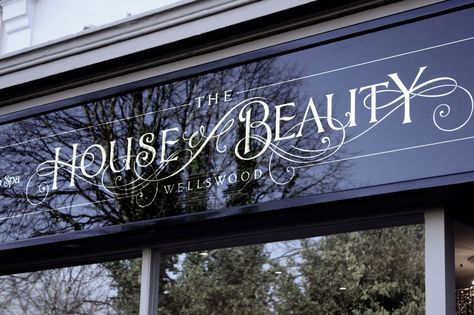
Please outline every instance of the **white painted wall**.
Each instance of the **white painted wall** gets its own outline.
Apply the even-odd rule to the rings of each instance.
[[[95,27],[121,20],[125,18],[163,7],[177,2],[180,0],[0,0],[1,9],[0,44],[0,53],[4,54],[78,33],[91,26]]]

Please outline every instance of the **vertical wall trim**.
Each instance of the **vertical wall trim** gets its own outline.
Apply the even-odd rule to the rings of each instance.
[[[3,30],[0,30],[0,37],[2,44],[1,53],[7,53],[25,48],[31,46],[32,25],[34,10],[34,4],[33,0],[0,0],[0,6],[3,12],[1,17],[2,21]]]
[[[443,208],[425,211],[425,290],[426,314],[431,315],[450,315],[455,314],[455,293],[454,260],[454,240],[453,221]]]
[[[158,314],[158,299],[159,281],[160,255],[158,249],[147,248],[142,250],[142,264],[141,279],[140,302],[140,315],[154,315]]]

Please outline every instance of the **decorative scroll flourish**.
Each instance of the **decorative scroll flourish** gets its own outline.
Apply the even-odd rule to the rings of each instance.
[[[337,127],[326,136],[320,137],[320,144],[317,148],[299,147],[292,144],[290,149],[286,151],[280,147],[280,142],[275,143],[270,146],[271,153],[268,165],[269,171],[269,175],[274,182],[281,185],[287,184],[295,177],[295,169],[309,167],[324,163],[331,163],[331,157],[333,157],[346,145],[365,135],[375,128],[395,112],[405,107],[409,106],[408,102],[415,98],[429,98],[436,99],[446,97],[456,92],[463,93],[468,97],[468,103],[456,104],[457,108],[464,106],[463,113],[467,113],[464,119],[450,127],[443,126],[443,122],[449,122],[447,121],[452,112],[452,106],[446,103],[442,103],[436,106],[433,112],[432,117],[434,126],[439,130],[443,132],[454,132],[464,127],[471,120],[474,110],[474,102],[472,94],[465,88],[459,85],[455,79],[448,77],[441,77],[429,80],[415,86],[418,77],[410,88],[405,94],[401,90],[391,89],[374,90],[375,95],[388,94],[394,94],[395,98],[388,102],[383,104],[377,104],[376,108],[377,112],[384,109],[389,110],[384,115],[362,132],[348,137],[346,130],[348,127],[343,125],[341,121],[330,117],[319,117],[323,119],[332,119],[333,123]],[[286,179],[279,179],[284,175],[281,170],[274,172],[274,166],[281,163],[274,163],[276,157],[288,161],[290,165],[286,169]],[[371,111],[371,107],[370,101],[374,95],[370,93],[363,98],[363,107]],[[303,122],[288,130],[287,134],[292,132],[293,129],[298,129]],[[419,76],[423,72],[426,67],[420,68]],[[263,141],[257,137],[257,141]],[[319,145],[313,142],[312,145]],[[345,116],[349,116],[349,111]]]
[[[326,95],[326,110],[319,114],[320,106],[316,106],[312,97],[305,108],[304,113],[297,111],[291,117],[281,114],[282,107],[295,110],[295,103],[270,106],[265,98],[259,97],[249,98],[231,107],[212,127],[201,125],[192,133],[181,131],[178,141],[184,143],[158,162],[156,149],[151,149],[156,143],[154,134],[149,133],[141,136],[140,143],[142,150],[133,155],[129,151],[127,155],[113,159],[108,165],[107,154],[103,146],[96,144],[91,146],[82,154],[76,154],[75,150],[72,158],[62,162],[59,158],[60,149],[56,147],[56,158],[42,163],[36,168],[35,174],[30,177],[26,186],[26,195],[30,204],[39,206],[56,190],[59,177],[66,180],[71,188],[80,182],[97,187],[114,198],[132,197],[141,208],[151,205],[158,195],[158,189],[146,189],[150,186],[174,178],[187,169],[204,151],[211,144],[217,154],[233,154],[237,160],[255,160],[263,156],[267,157],[268,175],[275,184],[284,185],[295,179],[296,169],[337,162],[343,160],[345,146],[368,134],[395,112],[403,111],[403,124],[416,123],[415,118],[411,117],[411,107],[416,105],[416,100],[421,98],[432,99],[435,104],[432,113],[433,126],[440,131],[448,133],[460,130],[470,122],[474,111],[474,102],[472,94],[451,77],[439,77],[419,83],[420,78],[426,67],[421,67],[411,85],[404,85],[396,73],[389,75],[395,88],[389,88],[389,81],[357,90],[350,90],[351,100],[351,110],[345,113],[345,122],[333,116],[332,94]],[[362,125],[356,123],[356,95],[363,94],[366,89],[370,91],[362,97],[360,106],[369,112],[371,119],[363,131],[356,133],[348,131],[353,127]],[[467,102],[451,105],[445,102],[445,98],[456,93],[463,93],[467,98]],[[460,109],[465,115],[461,120],[453,113]],[[232,147],[223,140],[236,139]],[[125,165],[125,169],[115,170],[115,164]],[[125,179],[122,174],[124,170],[132,175]],[[381,104],[380,99],[391,99],[387,102]],[[450,122],[448,118],[456,116],[456,120]],[[101,153],[101,159],[96,157],[97,152]],[[286,128],[281,127],[284,120]]]

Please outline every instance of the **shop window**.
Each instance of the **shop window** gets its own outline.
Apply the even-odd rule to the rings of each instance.
[[[456,290],[456,311],[457,315],[470,315],[474,314],[474,235],[474,229],[469,225],[458,222],[455,225],[455,268]]]
[[[10,275],[0,276],[0,314],[138,314],[140,287],[141,259],[131,259],[97,264],[85,265]]]
[[[422,224],[399,227],[362,231],[296,240],[229,248],[208,250],[177,255],[162,255],[162,271],[160,287],[159,314],[424,314],[424,228]]]

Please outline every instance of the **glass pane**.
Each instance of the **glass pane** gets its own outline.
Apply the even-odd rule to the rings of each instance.
[[[424,314],[424,228],[422,224],[400,227],[363,231],[297,240],[196,252],[162,257],[163,271],[160,286],[160,314]]]
[[[456,314],[461,315],[470,315],[474,314],[474,235],[474,228],[470,222],[463,217],[462,222],[456,222],[455,227],[455,268],[456,290]]]
[[[138,314],[139,304],[141,264],[141,259],[131,259],[104,263],[78,266],[11,275],[0,276],[0,314],[87,314]]]

